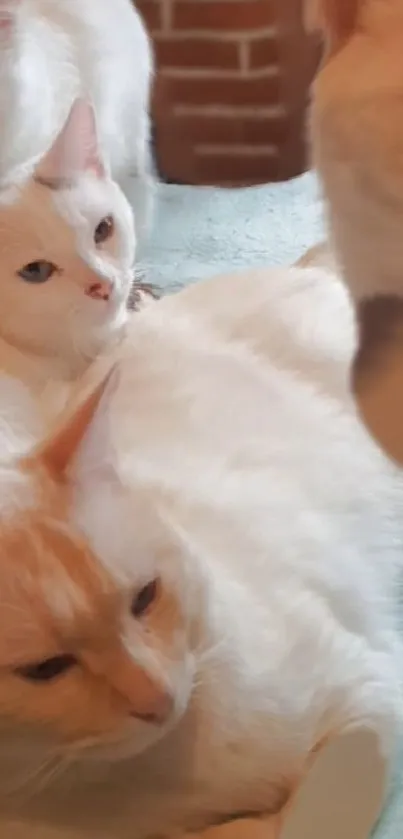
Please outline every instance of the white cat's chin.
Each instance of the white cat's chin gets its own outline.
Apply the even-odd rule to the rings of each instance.
[[[106,345],[115,344],[122,338],[129,315],[125,300],[117,302],[106,311],[100,313],[101,317],[89,327],[87,317],[80,323],[76,325],[76,346],[78,349],[80,358],[84,356],[88,359],[92,359],[102,351]]]

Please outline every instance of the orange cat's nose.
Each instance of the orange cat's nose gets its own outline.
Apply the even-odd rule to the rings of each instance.
[[[109,301],[112,291],[112,284],[107,280],[100,280],[93,283],[86,288],[85,293],[88,296],[96,300]]]
[[[145,722],[156,725],[163,725],[169,718],[173,709],[173,698],[168,692],[162,691],[154,696],[152,703],[151,702],[148,711],[132,710],[130,716]]]

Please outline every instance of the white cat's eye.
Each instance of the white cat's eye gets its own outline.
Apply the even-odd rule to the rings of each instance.
[[[57,270],[57,266],[50,262],[43,260],[39,260],[26,264],[23,268],[18,271],[18,274],[24,281],[35,284],[40,284],[45,282],[50,279]]]
[[[99,223],[95,229],[94,234],[94,241],[97,245],[101,244],[109,239],[112,235],[114,231],[114,222],[113,217],[109,215],[102,219]]]
[[[143,617],[149,609],[156,599],[159,591],[159,579],[154,579],[136,593],[131,604],[131,612],[134,618]]]
[[[22,678],[31,682],[47,682],[52,681],[64,674],[71,669],[77,664],[77,659],[71,655],[65,654],[46,659],[40,662],[22,666],[16,669],[15,673]]]

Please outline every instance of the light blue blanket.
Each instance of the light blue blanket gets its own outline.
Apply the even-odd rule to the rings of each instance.
[[[233,190],[163,185],[157,187],[154,228],[150,246],[144,255],[143,269],[147,279],[168,290],[216,273],[225,272],[229,269],[292,262],[311,245],[320,240],[324,233],[318,184],[313,175],[308,174],[287,183]]]
[[[306,249],[320,240],[325,232],[318,184],[313,174],[307,174],[285,184],[269,185],[237,190],[160,185],[157,190],[154,229],[150,244],[144,256],[141,272],[145,279],[158,285],[165,291],[174,290],[190,282],[235,268],[274,264],[287,264],[296,260]],[[376,839],[399,839],[403,834],[403,760],[384,815],[376,832]]]

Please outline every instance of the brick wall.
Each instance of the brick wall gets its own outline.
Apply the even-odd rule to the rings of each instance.
[[[154,107],[157,155],[162,172],[168,178],[179,182],[229,185],[248,184],[287,178],[303,170],[305,162],[304,121],[308,84],[315,58],[312,43],[303,32],[301,0],[139,0],[138,5],[152,34],[157,62]]]

